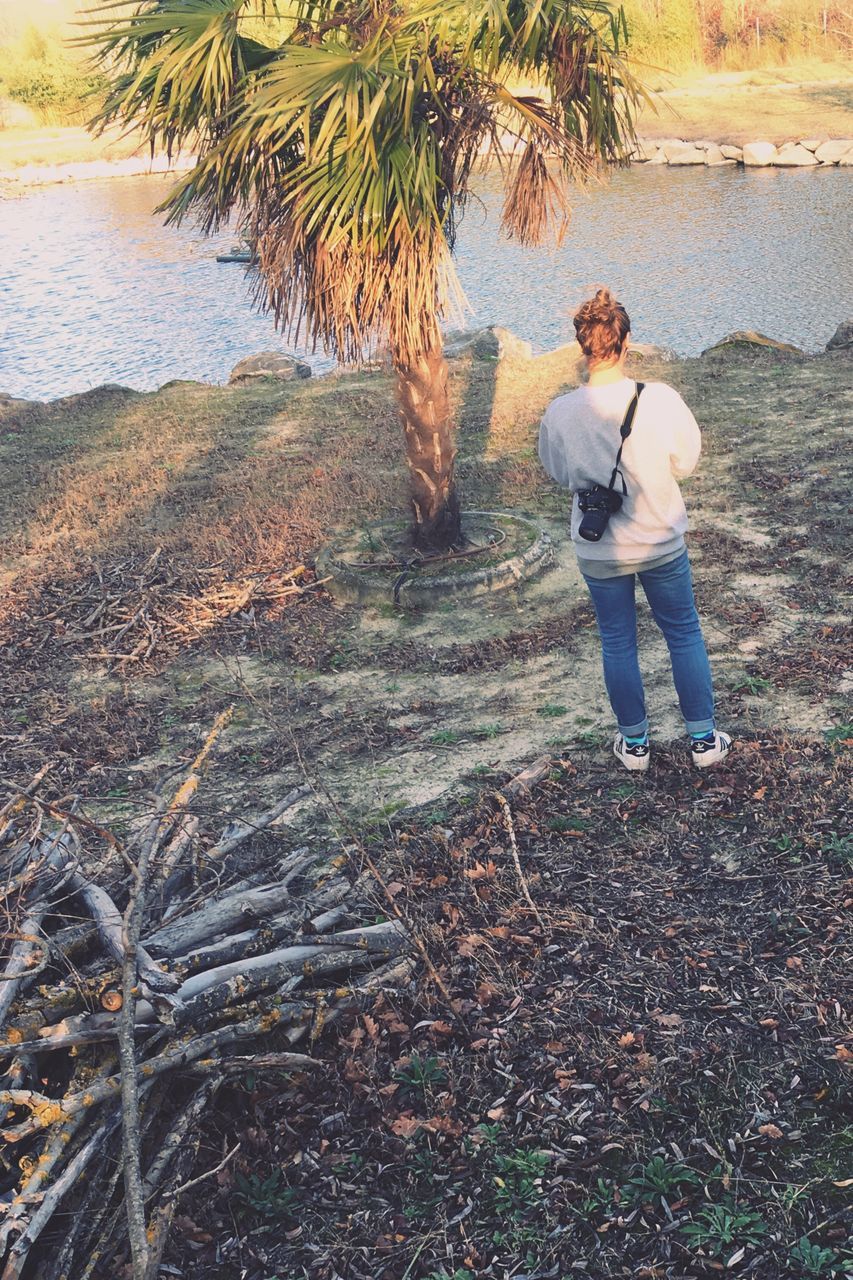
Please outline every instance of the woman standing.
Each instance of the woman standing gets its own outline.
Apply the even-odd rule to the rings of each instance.
[[[571,530],[580,569],[591,594],[601,638],[605,684],[618,727],[613,751],[629,771],[649,768],[648,720],[637,654],[635,586],[638,577],[655,619],[668,644],[676,690],[690,740],[692,762],[701,769],[723,761],[731,749],[731,738],[715,728],[712,678],[693,593],[691,574],[684,538],[688,520],[678,481],[692,473],[700,454],[700,431],[690,410],[675,390],[664,383],[636,384],[624,375],[631,323],[624,307],[603,288],[575,314],[574,325],[589,372],[588,384],[554,400],[545,412],[540,430],[539,456],[549,476],[574,493]],[[582,508],[599,500],[599,513],[585,520]],[[598,494],[590,499],[582,495],[598,486]],[[608,496],[608,491],[622,497],[621,505]],[[616,505],[608,520],[601,512]]]

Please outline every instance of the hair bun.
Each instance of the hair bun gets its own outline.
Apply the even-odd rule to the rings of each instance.
[[[574,317],[574,325],[581,348],[588,359],[602,361],[620,356],[627,335],[630,330],[630,320],[624,307],[606,287],[600,287],[592,298],[583,304]]]

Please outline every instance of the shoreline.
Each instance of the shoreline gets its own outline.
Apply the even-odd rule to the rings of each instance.
[[[663,138],[638,137],[637,145],[630,158],[630,164],[664,164],[670,167],[694,166],[717,167],[728,166],[790,168],[829,168],[853,166],[853,138],[801,137],[776,144],[761,138],[742,145],[724,141],[702,140],[696,141],[672,136]],[[44,186],[127,177],[177,175],[189,171],[197,161],[195,155],[183,156],[170,160],[165,154],[153,157],[134,156],[117,159],[101,159],[41,165],[31,164],[0,171],[0,188],[6,188],[5,194],[16,194]]]
[[[288,376],[256,374],[234,380],[235,369],[258,354],[250,353],[237,364],[227,380],[215,382],[186,378],[171,378],[157,387],[141,389],[116,382],[99,383],[87,388],[46,399],[11,394],[0,389],[0,407],[14,405],[55,406],[106,393],[136,396],[153,396],[179,385],[213,391],[237,389],[248,384],[283,385],[309,377],[312,383],[349,377],[391,372],[390,367],[377,362],[367,362],[360,366],[340,365],[307,374],[292,373]],[[665,365],[678,365],[715,356],[728,349],[775,352],[786,357],[812,361],[853,347],[853,321],[840,321],[832,337],[822,349],[808,350],[750,329],[734,331],[714,341],[697,355],[684,355],[665,345],[640,342],[632,343],[633,360],[641,364],[652,362]],[[454,341],[447,344],[446,358],[451,365],[460,359],[477,357],[475,349],[478,342],[494,343],[494,363],[549,361],[566,358],[580,362],[580,348],[573,341],[542,352],[533,351],[530,343],[498,324],[454,335]],[[275,353],[296,365],[304,364],[304,360],[282,349]]]

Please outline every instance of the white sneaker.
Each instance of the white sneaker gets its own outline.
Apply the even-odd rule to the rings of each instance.
[[[732,740],[730,736],[720,731],[715,731],[713,743],[698,740],[692,742],[691,751],[692,761],[695,767],[702,769],[713,766],[725,760],[732,746]]]
[[[627,744],[624,737],[621,733],[617,733],[613,746],[613,752],[626,768],[631,771],[645,771],[649,769],[650,751],[648,743],[641,745],[635,745]]]

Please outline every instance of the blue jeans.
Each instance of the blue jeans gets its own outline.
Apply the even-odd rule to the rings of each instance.
[[[640,736],[648,731],[643,685],[638,663],[635,594],[635,579],[639,578],[654,617],[668,645],[674,681],[686,727],[694,735],[714,730],[714,702],[711,672],[694,598],[690,566],[686,549],[678,558],[658,568],[607,578],[591,578],[583,575],[591,594],[601,639],[605,685],[620,732],[627,736]]]

